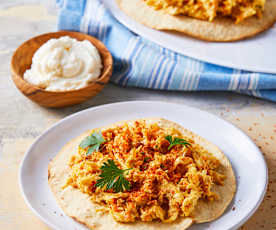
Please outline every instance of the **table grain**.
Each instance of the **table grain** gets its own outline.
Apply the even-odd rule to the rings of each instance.
[[[228,92],[169,92],[131,88],[123,88],[110,84],[98,95],[85,103],[71,107],[60,109],[48,109],[38,106],[27,99],[17,90],[12,81],[9,66],[13,51],[24,41],[36,35],[47,32],[56,31],[57,11],[54,1],[24,0],[1,0],[0,7],[0,124],[0,229],[11,230],[25,229],[34,230],[40,229],[45,230],[49,228],[36,217],[28,208],[24,202],[19,190],[18,179],[18,171],[20,162],[25,152],[34,140],[38,136],[54,123],[68,115],[94,106],[121,101],[146,100],[173,102],[193,106],[217,115],[231,122],[248,134],[259,147],[263,153],[267,162],[269,170],[269,184],[267,193],[263,202],[255,214],[240,228],[245,230],[276,229],[276,104],[250,97]]]

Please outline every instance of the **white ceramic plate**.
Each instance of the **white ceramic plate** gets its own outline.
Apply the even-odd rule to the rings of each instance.
[[[234,168],[237,180],[237,192],[233,201],[223,216],[217,220],[206,224],[195,225],[190,229],[197,230],[207,229],[218,230],[222,230],[235,229],[247,220],[257,209],[263,198],[266,190],[267,180],[267,168],[263,156],[253,142],[241,131],[229,123],[209,113],[193,108],[186,106],[161,102],[155,102],[135,101],[110,104],[96,107],[74,114],[62,120],[50,128],[36,140],[27,152],[22,162],[20,170],[19,181],[22,193],[26,202],[33,212],[53,229],[66,230],[86,229],[85,227],[66,216],[58,206],[48,186],[47,177],[47,170],[49,161],[57,154],[64,144],[89,129],[106,125],[123,120],[151,117],[162,117],[176,122],[204,137],[219,146],[228,157]]]
[[[117,5],[115,0],[103,0],[105,5],[120,22],[134,32],[162,46],[182,54],[207,62],[224,66],[246,70],[259,72],[276,73],[276,60],[275,56],[276,50],[275,40],[276,34],[276,26],[258,36],[243,41],[223,43],[211,42],[206,42],[194,39],[180,34],[160,31],[151,29],[138,23],[122,12]]]

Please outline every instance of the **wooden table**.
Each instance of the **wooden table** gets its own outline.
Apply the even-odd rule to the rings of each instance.
[[[239,127],[251,137],[264,153],[269,169],[269,184],[268,191],[263,202],[258,210],[254,215],[241,229],[248,230],[269,229],[276,229],[276,104],[236,94],[219,92],[214,93],[206,92],[187,93],[175,92],[167,92],[129,88],[121,88],[110,84],[96,97],[80,105],[62,109],[48,109],[40,107],[27,99],[17,91],[10,77],[9,62],[14,49],[21,43],[33,36],[55,30],[57,13],[53,1],[44,0],[42,6],[39,0],[20,0],[11,1],[5,0],[0,2],[0,93],[0,179],[1,183],[0,190],[0,229],[11,230],[25,229],[34,230],[50,229],[43,223],[28,209],[21,196],[18,183],[18,168],[24,153],[37,136],[47,129],[52,124],[68,115],[87,108],[113,102],[135,100],[156,100],[167,101],[194,106],[215,114],[231,122]]]

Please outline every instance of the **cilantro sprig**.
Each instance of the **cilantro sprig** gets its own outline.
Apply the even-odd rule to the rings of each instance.
[[[98,151],[99,151],[100,145],[105,142],[105,141],[104,137],[103,137],[101,132],[97,133],[98,132],[95,132],[88,136],[84,139],[82,141],[79,146],[84,149],[88,147],[89,147],[86,154],[87,156],[92,154],[93,152]]]
[[[173,137],[169,135],[164,138],[170,143],[170,144],[168,148],[169,151],[173,146],[178,145],[191,146],[191,144],[185,140],[180,138],[173,138]]]
[[[97,187],[104,188],[105,186],[105,190],[108,190],[113,189],[114,192],[119,193],[117,192],[122,192],[126,190],[130,190],[131,185],[129,181],[125,179],[124,174],[128,171],[132,169],[127,169],[123,170],[118,168],[115,163],[114,161],[109,159],[107,162],[105,162],[101,168],[102,172],[99,177],[102,179],[98,179],[95,185]]]

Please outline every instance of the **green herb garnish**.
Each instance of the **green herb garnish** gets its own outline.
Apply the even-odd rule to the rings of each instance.
[[[103,137],[101,132],[97,133],[98,132],[95,132],[88,136],[83,140],[82,141],[79,146],[84,149],[88,147],[89,147],[86,154],[87,156],[92,154],[93,152],[98,151],[99,151],[100,145],[105,142],[105,141],[104,137]]]
[[[152,159],[149,157],[145,157],[144,159],[144,163],[146,163],[150,160]]]
[[[170,145],[169,144],[168,150],[170,150],[173,146],[178,145],[191,146],[191,144],[185,140],[180,138],[174,138],[173,140],[172,136],[169,135],[164,138],[168,141],[169,141]]]
[[[123,170],[118,168],[115,163],[114,161],[109,159],[107,162],[105,162],[101,168],[102,172],[100,175],[100,179],[98,179],[96,184],[95,185],[96,187],[100,187],[101,188],[105,187],[105,190],[108,190],[113,189],[114,192],[122,192],[126,190],[130,190],[130,182],[126,180],[124,176],[127,171],[131,170],[132,169],[127,169]]]

